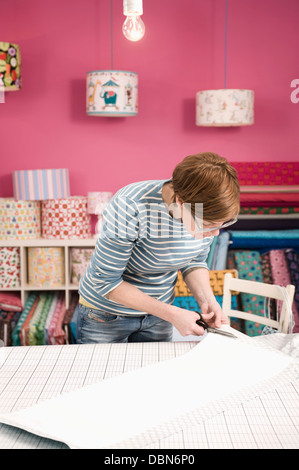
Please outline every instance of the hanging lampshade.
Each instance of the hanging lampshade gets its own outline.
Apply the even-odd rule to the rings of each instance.
[[[197,92],[196,97],[196,125],[201,126],[213,126],[217,127],[239,126],[252,125],[254,122],[254,91],[250,90],[230,89],[220,89],[216,90],[206,90]]]
[[[200,90],[196,95],[196,125],[201,126],[219,127],[240,126],[252,125],[254,122],[254,91],[246,89],[228,89],[226,85],[227,67],[227,44],[228,22],[228,0],[225,1],[225,26],[224,49],[224,89]]]
[[[128,71],[106,70],[100,71],[92,71],[87,73],[87,115],[94,116],[119,117],[137,116],[138,108],[138,77],[137,73]]]
[[[0,42],[0,91],[4,92],[9,91],[13,91],[20,90],[21,86],[21,75],[20,66],[21,62],[20,49],[18,45],[7,42]]]

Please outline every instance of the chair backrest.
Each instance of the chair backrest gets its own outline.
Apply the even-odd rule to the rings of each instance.
[[[237,278],[233,278],[231,274],[227,272],[224,279],[223,303],[222,307],[225,314],[228,318],[233,317],[255,322],[272,327],[283,333],[289,333],[291,324],[292,314],[292,305],[294,296],[295,288],[292,284],[285,287],[247,280]],[[268,317],[231,309],[231,299],[232,291],[236,291],[242,293],[246,293],[254,295],[262,296],[266,298],[280,300],[282,303],[279,317],[276,321]]]

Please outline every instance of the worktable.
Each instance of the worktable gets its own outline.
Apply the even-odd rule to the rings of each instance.
[[[179,356],[189,351],[198,343],[187,342],[151,343],[103,344],[14,347],[0,348],[0,413],[24,408],[66,392],[142,367]],[[293,369],[287,372],[283,381],[275,385],[272,389],[253,398],[238,400],[214,410],[194,423],[187,422],[180,430],[169,430],[160,438],[154,437],[150,440],[138,444],[138,448],[151,449],[249,448],[299,448],[299,400],[298,361]],[[28,449],[67,448],[65,444],[41,437],[11,426],[0,423],[0,448]],[[264,337],[263,344],[280,349],[286,335],[273,334]],[[200,390],[193,393],[200,398]]]

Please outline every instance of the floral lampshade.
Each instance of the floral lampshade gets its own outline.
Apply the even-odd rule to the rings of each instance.
[[[92,71],[87,73],[87,115],[93,116],[116,117],[121,117],[136,116],[138,111],[138,76],[135,72],[111,70],[105,70],[101,71]]]
[[[218,89],[216,90],[209,90],[199,91],[196,95],[196,125],[201,126],[219,127],[240,126],[252,125],[254,122],[254,91],[250,90],[236,89]]]
[[[7,42],[0,42],[0,91],[15,91],[21,89],[21,75],[20,66],[21,62],[20,49],[18,45]]]

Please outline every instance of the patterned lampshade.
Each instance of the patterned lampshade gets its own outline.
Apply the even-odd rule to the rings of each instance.
[[[0,42],[0,91],[15,91],[21,89],[21,75],[20,66],[21,62],[20,49],[18,45],[7,42]]]
[[[216,90],[209,90],[199,91],[196,95],[196,125],[201,126],[220,127],[239,126],[252,125],[254,122],[254,91],[250,90],[232,89],[218,89]]]
[[[105,70],[101,71],[92,71],[87,73],[87,115],[93,116],[114,117],[121,117],[136,116],[138,111],[138,76],[135,72],[111,70]]]

